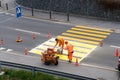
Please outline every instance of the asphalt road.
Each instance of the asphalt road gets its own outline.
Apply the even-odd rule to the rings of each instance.
[[[13,15],[2,13],[0,13],[0,39],[3,38],[5,42],[5,45],[0,47],[4,47],[5,49],[0,50],[2,51],[15,52],[15,54],[23,54],[24,52],[24,48],[28,48],[28,50],[32,49],[33,48],[47,40],[49,39],[47,37],[48,33],[49,32],[50,32],[52,37],[57,37],[55,36],[62,34],[60,33],[64,32],[72,27],[76,26],[74,25],[64,23],[48,21],[37,20],[35,19],[23,18],[23,17],[18,19]],[[83,63],[84,65],[87,64],[94,66],[92,67],[98,66],[98,68],[99,69],[99,67],[103,67],[101,68],[107,70],[107,68],[110,68],[107,73],[109,73],[109,75],[105,75],[106,72],[102,71],[102,70],[97,70],[101,73],[96,73],[98,74],[97,76],[93,76],[95,75],[95,70],[97,69],[92,68],[92,72],[87,73],[87,71],[91,70],[88,66],[87,69],[84,69],[85,67],[80,68],[80,67],[75,68],[75,66],[69,66],[72,64],[69,64],[63,61],[62,63],[62,60],[58,68],[56,67],[51,66],[52,69],[65,71],[68,72],[73,72],[73,70],[75,74],[85,75],[89,77],[107,77],[112,78],[108,76],[111,75],[116,74],[115,70],[113,69],[116,67],[117,63],[117,59],[114,55],[116,47],[109,47],[112,45],[119,46],[119,33],[115,33],[113,32],[108,38],[104,40],[104,46],[102,47],[98,47],[82,61],[81,64]],[[21,63],[27,64],[34,64],[37,66],[43,67],[48,68],[48,67],[43,65],[39,63],[39,57],[34,60],[36,61],[31,62],[31,59],[26,58],[26,59],[24,58],[23,61],[21,56],[18,60],[20,60]],[[17,56],[12,55],[8,54],[8,56],[1,54],[1,59],[5,60],[6,59],[9,57],[11,57],[11,58],[7,60],[9,60],[17,62],[16,60],[17,60]],[[23,42],[22,43],[18,43],[16,42],[18,35],[19,32],[21,36],[23,40]],[[37,39],[33,40],[32,37],[32,33],[34,33],[37,35]],[[83,73],[79,72],[82,70]],[[103,75],[101,75],[99,74],[103,73]],[[116,80],[115,78],[112,79]],[[28,59],[28,61],[26,60],[27,59]],[[118,75],[114,76],[115,77]],[[10,50],[12,51],[9,51]],[[70,67],[67,67],[68,66]]]
[[[16,51],[23,52],[24,48],[26,48],[30,49],[38,45],[39,44],[43,43],[44,41],[48,40],[47,36],[50,31],[51,37],[55,37],[68,29],[72,27],[73,26],[68,25],[64,25],[57,23],[48,22],[35,20],[30,19],[22,18],[17,19],[15,16],[7,15],[3,13],[4,14],[0,14],[0,35],[1,33],[0,37],[4,39],[5,43],[4,47],[8,49],[13,49],[11,50]],[[23,42],[21,43],[17,43],[16,41],[18,37],[18,34],[20,34],[22,38]],[[37,39],[33,40],[32,37],[33,32],[37,37]]]

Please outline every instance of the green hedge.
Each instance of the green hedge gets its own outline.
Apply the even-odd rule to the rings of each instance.
[[[33,76],[31,71],[23,70],[18,70],[8,69],[4,69],[2,70],[6,73],[5,74],[0,76],[0,80],[68,80],[68,79],[56,76],[55,76],[48,74],[43,73],[35,72],[35,75]]]

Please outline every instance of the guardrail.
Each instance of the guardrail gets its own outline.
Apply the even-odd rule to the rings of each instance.
[[[28,65],[16,63],[3,61],[0,61],[0,73],[2,69],[2,65],[5,66],[15,67],[20,68],[27,69],[32,71],[32,75],[35,75],[35,71],[43,72],[56,75],[66,77],[77,80],[96,80],[96,79],[85,77],[78,75],[68,73],[57,71],[52,70],[38,67]]]

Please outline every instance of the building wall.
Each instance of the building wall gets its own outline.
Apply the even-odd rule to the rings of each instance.
[[[51,0],[51,4],[50,5],[50,0],[17,0],[17,4],[18,3],[24,6],[28,7],[32,7],[36,9],[44,10],[48,10],[52,9],[50,10],[54,11],[67,13],[68,11],[69,13],[81,15],[86,16],[90,16],[100,18],[104,18],[108,20],[115,20],[120,21],[120,4],[119,6],[120,1],[118,0],[118,3],[117,0]]]

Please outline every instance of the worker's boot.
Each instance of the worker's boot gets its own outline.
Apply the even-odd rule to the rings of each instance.
[[[72,61],[70,60],[67,62],[72,63]]]

